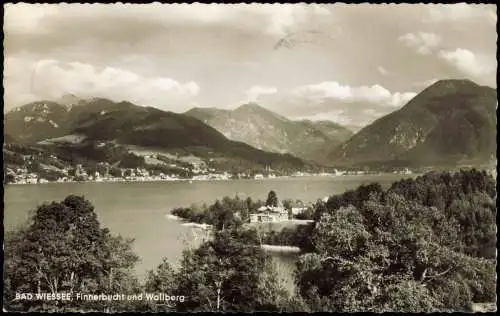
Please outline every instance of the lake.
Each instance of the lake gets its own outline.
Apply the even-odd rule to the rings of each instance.
[[[147,270],[154,268],[161,262],[162,257],[166,257],[175,266],[180,259],[187,240],[190,240],[195,228],[184,226],[179,222],[166,217],[174,207],[187,206],[193,203],[212,203],[219,197],[240,195],[265,200],[269,191],[274,190],[280,199],[299,199],[305,201],[314,201],[329,195],[343,192],[371,182],[378,182],[385,187],[406,176],[393,174],[330,177],[306,177],[254,180],[247,180],[176,182],[136,182],[102,183],[89,182],[81,183],[52,183],[37,185],[8,185],[4,187],[4,229],[10,230],[26,221],[31,211],[44,202],[59,201],[71,194],[83,195],[93,203],[101,225],[107,227],[114,233],[135,239],[134,248],[142,260],[136,267],[138,274],[143,276]]]

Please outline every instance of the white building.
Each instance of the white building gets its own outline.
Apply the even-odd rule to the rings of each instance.
[[[38,182],[38,178],[36,174],[29,174],[26,178],[26,180],[25,178],[26,183],[31,184],[37,184]]]
[[[345,171],[341,171],[341,170],[334,169],[334,172],[335,176],[341,176],[345,174]]]
[[[255,174],[254,179],[264,179],[264,178],[263,174]]]
[[[285,221],[289,219],[288,216],[288,211],[282,207],[271,207],[263,206],[258,209],[259,213],[254,213],[250,214],[250,222],[276,222]]]
[[[298,215],[302,213],[306,210],[307,210],[307,207],[292,207],[292,214],[294,215]]]
[[[412,171],[407,168],[406,167],[403,171],[403,174],[407,175],[412,174]]]
[[[18,168],[17,171],[18,174],[26,174],[28,173],[28,169],[26,168]]]

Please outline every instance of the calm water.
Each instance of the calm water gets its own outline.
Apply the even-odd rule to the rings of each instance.
[[[275,190],[280,199],[300,199],[304,201],[314,201],[325,196],[355,188],[360,185],[376,181],[386,186],[404,176],[384,173],[384,175],[328,177],[312,177],[281,179],[215,181],[208,182],[198,181],[191,183],[186,182],[114,183],[59,183],[36,185],[13,185],[5,186],[4,229],[10,230],[28,219],[31,210],[45,202],[64,199],[69,194],[83,195],[92,202],[102,225],[125,237],[135,238],[134,249],[142,260],[137,267],[138,273],[142,275],[159,264],[163,256],[175,265],[180,258],[186,242],[192,235],[193,228],[188,227],[166,217],[173,207],[188,206],[193,203],[211,203],[217,198],[238,194],[264,200],[270,190]]]

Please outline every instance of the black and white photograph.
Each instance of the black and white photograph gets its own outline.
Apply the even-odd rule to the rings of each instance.
[[[388,312],[497,312],[497,90],[497,8],[495,4],[350,4],[342,3],[320,4],[226,4],[22,3],[3,3],[3,194],[3,312],[193,313]]]

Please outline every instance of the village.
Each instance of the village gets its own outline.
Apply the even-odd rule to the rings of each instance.
[[[298,171],[287,173],[274,170],[268,165],[262,170],[248,170],[244,172],[231,172],[223,170],[217,170],[196,158],[188,161],[161,161],[166,158],[156,154],[144,156],[146,164],[141,167],[129,168],[119,167],[114,164],[101,161],[94,165],[87,165],[79,164],[73,165],[66,163],[54,155],[21,155],[12,163],[4,167],[4,184],[33,184],[79,182],[128,182],[173,181],[205,181],[241,179],[260,180],[286,178],[319,176],[323,177],[331,177],[376,174],[381,172],[366,169],[360,170],[353,170],[331,169],[327,172],[323,171],[317,173]],[[414,173],[407,168],[388,171],[407,175]],[[4,153],[11,154],[10,152],[4,150]]]
[[[86,170],[80,163],[74,167],[56,168],[49,166],[42,165],[46,172],[58,173],[58,177],[51,176],[45,177],[39,172],[29,171],[27,167],[23,166],[16,168],[5,168],[4,184],[34,184],[53,183],[82,182],[88,181],[93,182],[126,182],[133,181],[138,182],[161,181],[204,181],[219,180],[248,179],[259,180],[283,178],[296,177],[307,177],[316,176],[327,177],[357,175],[364,175],[370,172],[360,170],[356,171],[348,171],[336,170],[331,173],[318,173],[296,172],[289,175],[277,175],[272,172],[251,174],[249,173],[243,173],[217,172],[213,169],[200,169],[194,168],[190,171],[194,174],[188,177],[179,175],[178,173],[153,172],[145,168],[119,168],[117,172],[110,172],[109,168],[106,168],[106,163],[100,163],[105,171],[93,171]],[[407,175],[412,174],[412,170],[406,168],[402,171],[397,170],[392,172]]]

